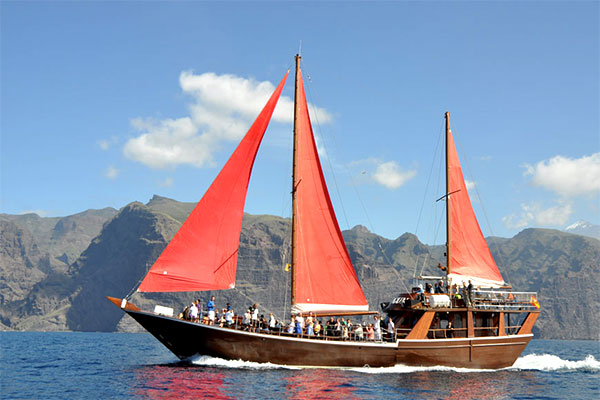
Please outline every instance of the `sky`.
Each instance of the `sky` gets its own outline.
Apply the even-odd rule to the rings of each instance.
[[[595,1],[447,2],[161,2],[16,2],[0,2],[1,25],[0,92],[0,213],[18,214],[34,212],[42,216],[63,216],[106,207],[120,208],[133,201],[148,202],[154,194],[192,203],[199,200],[256,116],[299,52],[315,134],[332,199],[342,230],[360,224],[391,240],[409,231],[428,244],[443,244],[443,201],[435,201],[444,195],[440,140],[444,127],[443,112],[450,111],[451,123],[475,211],[484,235],[511,237],[527,227],[562,229],[581,219],[600,225],[600,120],[599,3]],[[290,215],[293,79],[289,78],[256,160],[245,211],[254,214]]]

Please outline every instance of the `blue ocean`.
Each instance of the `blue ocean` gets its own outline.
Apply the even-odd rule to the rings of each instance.
[[[189,399],[211,398],[222,399],[435,399],[600,399],[600,343],[595,341],[573,341],[533,340],[513,366],[504,370],[486,371],[440,367],[422,368],[399,366],[389,368],[307,369],[198,357],[182,363],[149,334],[51,332],[0,332],[0,397],[4,399]]]

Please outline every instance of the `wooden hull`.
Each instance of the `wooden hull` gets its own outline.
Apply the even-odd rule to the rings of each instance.
[[[399,340],[394,343],[380,342],[360,342],[301,338],[249,332],[200,324],[140,311],[124,310],[178,357],[184,359],[197,355],[206,355],[219,358],[285,365],[305,366],[356,367],[387,367],[399,364],[414,366],[435,366],[440,365],[453,367],[495,369],[511,366],[523,351],[533,335],[517,335],[494,337],[451,339]]]

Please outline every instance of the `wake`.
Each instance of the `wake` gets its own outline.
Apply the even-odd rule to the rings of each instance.
[[[600,372],[600,361],[596,360],[593,355],[587,355],[585,359],[576,361],[565,360],[555,355],[549,354],[530,354],[518,358],[512,367],[501,369],[501,371],[537,371],[570,372]],[[262,363],[250,362],[239,360],[227,360],[219,358],[207,356],[196,356],[186,361],[192,364],[198,366],[221,368],[263,370],[275,370],[279,369],[294,370],[303,369],[307,367],[290,366],[267,363]],[[372,367],[352,368],[348,368],[328,367],[333,369],[348,370],[369,374],[402,374],[429,371],[445,372],[474,373],[497,371],[489,369],[479,369],[459,368],[443,366],[419,367],[400,365],[396,365],[392,367],[370,368]]]
[[[507,369],[518,370],[529,370],[552,371],[600,371],[600,361],[596,360],[593,355],[588,355],[584,360],[574,361],[564,360],[555,355],[547,354],[538,355],[536,354],[531,354],[518,358],[514,365]]]
[[[200,366],[224,368],[239,369],[267,370],[282,369],[299,369],[298,367],[288,366],[269,363],[261,363],[238,360],[229,360],[207,356],[198,356],[188,359],[187,361],[194,365]]]
[[[595,371],[600,371],[600,361],[596,360],[593,355],[588,355],[584,360],[576,361],[564,360],[555,355],[547,354],[529,354],[518,358],[512,366],[507,368],[502,369],[499,371],[547,371],[570,372]],[[355,371],[365,373],[409,373],[427,371],[443,371],[464,373],[489,372],[499,370],[459,368],[442,366],[424,367],[417,367],[397,365],[393,367],[383,368],[356,368]]]

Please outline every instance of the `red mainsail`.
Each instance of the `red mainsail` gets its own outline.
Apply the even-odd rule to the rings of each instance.
[[[155,263],[151,268],[139,287],[139,292],[171,292],[213,290],[234,288],[235,283],[238,249],[245,201],[250,175],[257,152],[288,75],[288,71],[255,121],[210,187]]]
[[[466,188],[460,163],[453,138],[452,133],[448,131],[447,139],[448,143],[448,171],[448,198],[450,234],[449,241],[449,278],[455,283],[471,280],[474,285],[480,285],[488,287],[501,286],[504,282],[479,226]]]
[[[294,270],[296,282],[295,302],[293,306],[294,312],[325,312],[364,311],[368,310],[368,305],[346,248],[327,189],[318,155],[309,115],[301,72],[299,69],[298,74],[296,106],[297,164],[294,186],[296,193],[296,208],[295,259]]]

